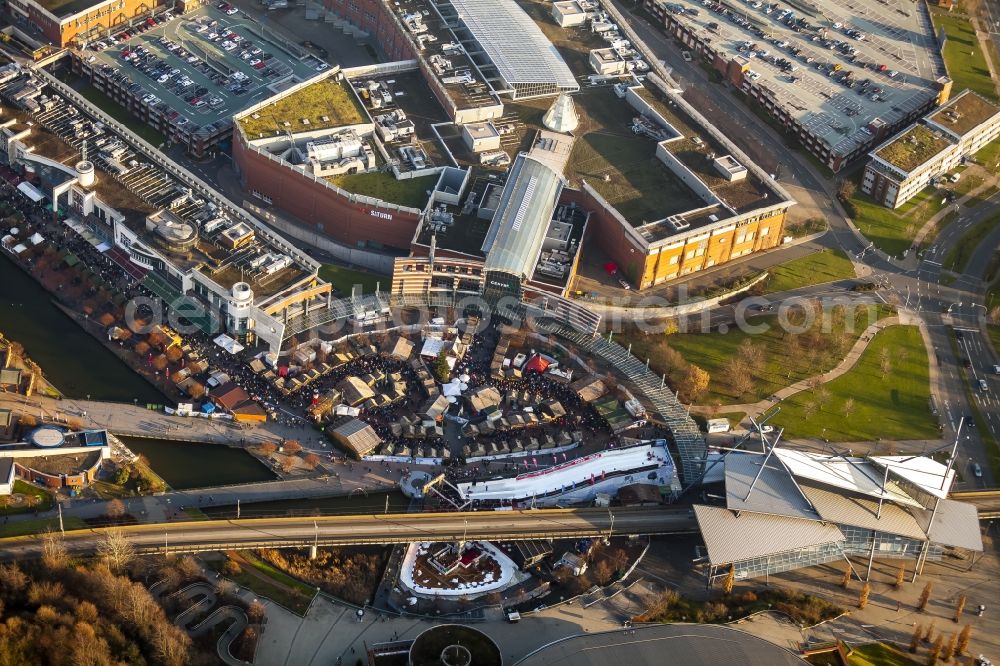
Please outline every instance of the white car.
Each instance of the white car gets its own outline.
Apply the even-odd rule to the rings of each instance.
[[[230,15],[235,15],[239,10],[234,7],[229,8],[231,9],[226,10],[225,14]]]
[[[197,33],[203,33],[207,31],[208,30],[208,26],[204,25],[200,25],[196,30]]]
[[[261,62],[259,58],[253,58],[248,61],[248,64],[252,66],[256,65]]]
[[[209,40],[214,40],[218,38],[218,34],[213,32],[209,32],[206,36]]]
[[[682,59],[686,62],[692,62],[692,57],[690,52],[688,51],[683,51],[681,55],[682,55]]]

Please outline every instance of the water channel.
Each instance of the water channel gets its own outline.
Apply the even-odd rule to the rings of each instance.
[[[0,251],[0,330],[7,338],[21,343],[30,357],[39,364],[52,384],[68,397],[127,402],[137,399],[141,403],[163,403],[166,399],[161,393],[54,305],[48,292],[17,266],[9,257]],[[146,455],[152,467],[172,488],[179,489],[269,480],[276,478],[268,469],[244,450],[215,445],[133,438],[122,438],[135,452]]]

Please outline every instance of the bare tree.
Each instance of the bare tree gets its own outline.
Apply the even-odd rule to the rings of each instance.
[[[735,564],[731,564],[730,568],[723,582],[723,593],[727,595],[731,593],[733,589],[735,581]]]
[[[315,469],[322,459],[315,453],[308,453],[303,459],[306,465],[311,469]]]
[[[927,582],[920,595],[918,600],[917,609],[922,612],[926,610],[933,587],[933,582]]]
[[[849,419],[855,407],[855,400],[850,397],[844,401],[843,410],[845,418]]]
[[[734,358],[727,362],[724,369],[726,380],[730,388],[737,397],[741,397],[753,391],[755,387],[755,383],[748,366],[739,359]]]
[[[965,653],[968,648],[968,646],[971,636],[971,624],[967,624],[962,629],[958,636],[957,649],[957,654],[961,655]]]
[[[289,455],[293,455],[301,451],[303,447],[301,445],[297,440],[286,440],[283,445],[283,451]]]
[[[266,441],[259,445],[259,449],[262,455],[269,457],[277,451],[277,446],[274,442]]]
[[[265,615],[265,607],[261,602],[256,599],[249,604],[247,611],[247,615],[250,622],[254,624],[259,624],[263,619]]]
[[[862,610],[865,608],[868,602],[871,590],[870,583],[866,582],[865,583],[860,592],[857,604],[857,607]]]
[[[126,513],[126,508],[123,502],[119,499],[113,499],[108,502],[105,508],[105,515],[112,520],[117,520],[123,517]]]
[[[104,559],[110,570],[118,572],[123,571],[135,557],[135,547],[122,529],[109,529],[104,532],[103,538],[96,549],[100,557]]]
[[[955,613],[953,617],[953,622],[958,623],[962,615],[968,598],[964,594],[959,597],[956,604]]]
[[[882,378],[885,379],[892,370],[891,355],[889,350],[887,347],[883,347],[880,351],[879,357],[880,359],[880,369],[882,374]]]
[[[60,533],[49,530],[42,535],[42,560],[44,565],[48,568],[53,570],[61,568],[66,565],[68,558],[67,550],[63,539]]]

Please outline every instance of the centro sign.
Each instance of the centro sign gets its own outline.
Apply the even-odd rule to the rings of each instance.
[[[371,216],[386,220],[392,220],[393,216],[391,214],[376,210],[370,210],[370,214]]]

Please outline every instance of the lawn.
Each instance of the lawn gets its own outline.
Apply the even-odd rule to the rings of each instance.
[[[849,656],[848,661],[849,666],[916,666],[920,663],[898,649],[885,643],[873,643],[866,645],[855,647]]]
[[[856,277],[853,265],[841,249],[825,250],[778,265],[770,269],[766,287],[767,293],[775,293],[800,287]]]
[[[304,616],[316,593],[315,589],[277,570],[248,553],[241,553],[236,560],[243,569],[239,574],[226,573],[225,575],[241,586],[249,588],[257,594],[268,598],[300,616]],[[220,572],[225,560],[207,560],[206,564]]]
[[[650,367],[657,374],[670,373],[670,350],[676,351],[689,363],[693,363],[708,372],[711,378],[707,392],[698,402],[707,406],[716,402],[722,405],[752,402],[771,394],[778,389],[835,367],[869,324],[892,313],[886,306],[858,307],[854,312],[853,333],[847,330],[846,322],[837,317],[830,316],[829,334],[821,331],[821,320],[817,320],[817,330],[800,335],[787,335],[772,317],[754,317],[750,323],[768,325],[767,331],[753,334],[735,328],[725,333],[686,333],[667,336],[627,332],[616,336],[621,345],[632,344],[632,353],[639,359],[650,358]],[[741,395],[733,388],[730,376],[731,361],[738,357],[740,345],[747,340],[762,347],[762,362],[750,371],[755,389],[748,394]]]
[[[378,171],[334,176],[328,178],[329,182],[349,192],[379,199],[386,202],[412,208],[422,209],[428,201],[428,191],[433,189],[438,179],[438,175],[434,175],[405,179],[396,179],[392,174]]]
[[[88,83],[77,89],[80,94],[114,119],[120,122],[153,146],[158,147],[165,143],[166,138],[162,133],[135,117],[125,108],[113,99]]]
[[[1000,160],[1000,136],[983,147],[975,154],[974,159],[980,164],[989,169],[994,169]]]
[[[936,28],[943,28],[947,36],[943,55],[948,73],[954,82],[953,89],[958,92],[968,87],[989,100],[997,100],[996,89],[992,80],[985,57],[976,36],[974,28],[966,17],[950,15],[939,12],[931,12]]]
[[[341,83],[331,76],[288,95],[240,119],[240,123],[248,137],[253,139],[288,132],[312,131],[367,122],[367,115],[347,83]],[[308,124],[302,123],[303,119],[308,120]]]
[[[353,285],[360,285],[363,293],[374,293],[378,283],[384,291],[390,288],[391,276],[370,272],[346,268],[335,264],[322,264],[319,270],[319,277],[330,283],[343,294],[350,294]]]
[[[29,507],[27,502],[22,505],[14,506],[7,506],[8,497],[0,497],[0,515],[13,515],[29,513],[36,511],[47,511],[53,507],[53,498],[50,493],[39,487],[19,479],[14,481],[13,494],[21,494],[31,498]]]
[[[855,224],[862,233],[880,249],[891,255],[898,256],[909,248],[916,233],[926,221],[941,210],[943,206],[942,199],[933,188],[925,188],[902,206],[895,210],[884,207],[858,190],[850,201],[856,211],[853,216]]]
[[[796,394],[781,403],[781,411],[772,421],[786,428],[786,438],[825,438],[832,441],[906,440],[938,438],[939,434],[938,421],[931,413],[927,356],[918,328],[913,326],[894,326],[880,332],[862,355],[858,363],[844,375],[816,389]],[[883,349],[888,356],[890,367],[885,374],[882,370]],[[845,406],[847,399],[853,400],[853,410],[847,416]]]
[[[990,216],[981,220],[962,235],[954,246],[949,250],[944,259],[943,264],[944,268],[960,273],[964,271],[969,260],[977,248],[1000,222],[1000,211]]]
[[[45,518],[41,519],[25,520],[0,525],[0,538],[40,534],[46,531],[59,531],[59,518]],[[75,530],[89,527],[81,518],[73,516],[64,516],[63,521],[64,530]]]

